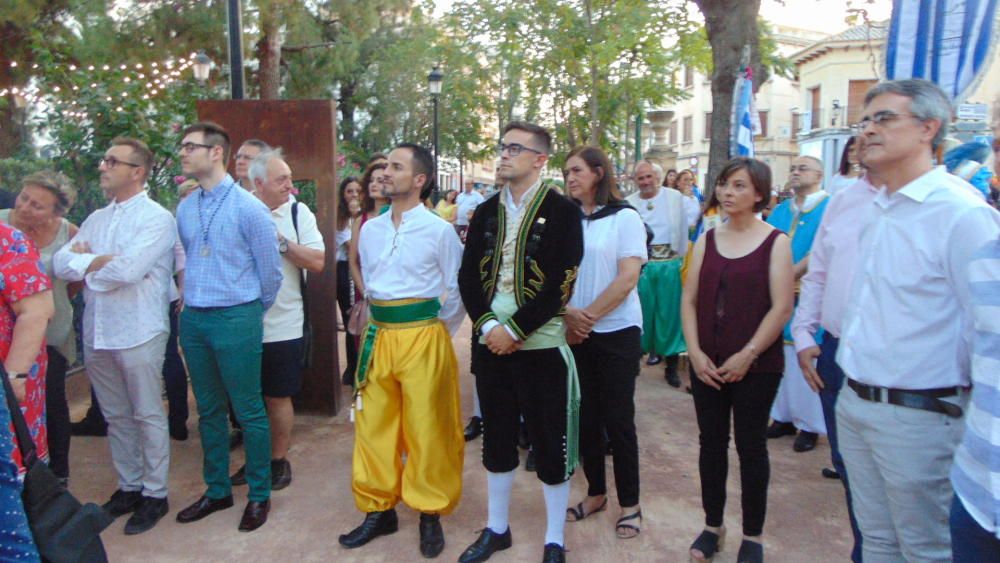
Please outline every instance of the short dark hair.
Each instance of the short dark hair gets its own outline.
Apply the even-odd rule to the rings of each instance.
[[[573,149],[566,157],[566,163],[573,157],[580,157],[592,171],[599,176],[595,188],[595,201],[597,205],[606,205],[610,202],[622,200],[618,190],[613,167],[607,155],[599,148],[592,146],[580,146]],[[564,168],[564,181],[567,174]]]
[[[366,166],[371,164],[380,160],[387,160],[387,156],[383,153],[375,153],[371,155],[366,164]]]
[[[240,146],[252,146],[257,148],[263,152],[270,151],[272,148],[268,143],[262,140],[258,139],[248,139],[243,142]]]
[[[848,156],[851,147],[855,145],[857,137],[852,135],[848,139],[843,148],[839,165],[838,171],[841,176],[846,176],[850,171],[851,164],[850,164]]]
[[[716,186],[722,185],[735,173],[740,170],[746,170],[756,193],[761,197],[761,201],[754,202],[753,211],[758,213],[767,207],[771,197],[772,174],[768,165],[761,160],[745,157],[735,157],[726,163],[718,175]],[[717,189],[713,189],[711,197],[706,209],[718,206]]]
[[[182,138],[192,133],[201,132],[204,136],[204,143],[213,146],[217,145],[223,147],[223,163],[225,166],[228,162],[231,145],[230,136],[222,126],[216,123],[208,121],[201,121],[188,126],[182,133]]]
[[[401,143],[396,145],[395,149],[409,149],[412,157],[411,163],[416,174],[423,174],[427,177],[427,181],[421,188],[420,199],[426,199],[432,193],[436,186],[434,157],[431,151],[424,147],[414,143]]]
[[[137,164],[141,165],[145,172],[144,177],[148,178],[151,173],[154,162],[154,157],[153,153],[143,141],[133,138],[121,136],[113,138],[110,145],[115,146],[127,146],[131,149],[133,154],[138,160]]]
[[[552,146],[552,138],[550,132],[542,126],[524,121],[511,121],[505,127],[502,133],[503,135],[512,130],[517,130],[526,132],[533,135],[535,141],[539,143],[539,149],[546,154],[550,154]]]

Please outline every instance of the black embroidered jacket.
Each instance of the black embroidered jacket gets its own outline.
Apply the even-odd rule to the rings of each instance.
[[[523,340],[554,317],[563,314],[570,298],[583,252],[583,234],[579,206],[543,184],[526,206],[515,244],[514,295],[519,308],[506,324]],[[501,190],[478,206],[470,222],[459,277],[459,288],[466,310],[474,321],[474,333],[478,334],[483,324],[496,317],[490,308],[499,279],[502,248],[506,233],[506,209],[501,200],[504,196]]]

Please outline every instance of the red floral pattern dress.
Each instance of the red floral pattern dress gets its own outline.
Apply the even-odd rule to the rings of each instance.
[[[16,317],[12,305],[21,299],[51,289],[51,283],[46,274],[35,246],[23,233],[4,223],[0,223],[0,361],[6,360],[11,346]],[[45,419],[45,376],[47,364],[46,350],[44,342],[28,374],[25,399],[20,405],[34,442],[38,458],[44,461],[48,460],[47,437]],[[24,472],[19,449],[14,447],[13,458],[22,473]]]

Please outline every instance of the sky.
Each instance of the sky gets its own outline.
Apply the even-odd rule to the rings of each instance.
[[[835,34],[850,27],[844,20],[848,13],[848,8],[863,8],[869,12],[869,18],[875,21],[887,20],[891,13],[892,0],[857,0],[761,0],[761,13],[765,19],[774,23]],[[447,12],[454,0],[435,0],[435,16]],[[692,8],[697,9],[692,1]]]

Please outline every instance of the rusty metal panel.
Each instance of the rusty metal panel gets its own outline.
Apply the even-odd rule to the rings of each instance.
[[[295,180],[312,180],[316,186],[316,214],[318,226],[326,244],[326,265],[322,274],[310,274],[308,286],[309,312],[314,337],[312,366],[304,371],[302,390],[296,400],[297,409],[312,413],[335,415],[346,398],[340,379],[337,338],[337,319],[339,315],[336,299],[336,233],[337,191],[335,166],[336,134],[336,106],[333,100],[204,100],[197,103],[198,119],[213,121],[223,126],[229,133],[232,143],[229,167],[231,174],[234,167],[233,155],[243,141],[252,138],[261,139],[273,146],[282,148]]]

